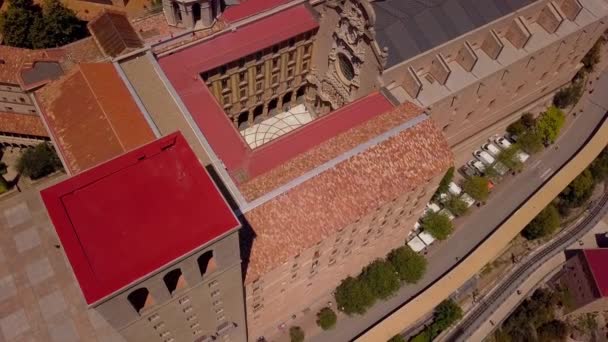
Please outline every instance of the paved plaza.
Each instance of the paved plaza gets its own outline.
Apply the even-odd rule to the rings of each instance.
[[[38,194],[39,188],[34,187],[22,193],[15,193],[8,197],[0,198],[0,341],[49,341],[54,342],[99,341],[125,341],[101,317],[92,310],[88,310],[70,267],[65,258],[58,238]]]
[[[312,121],[312,116],[303,104],[299,104],[287,111],[276,115],[252,126],[242,131],[241,134],[252,149],[256,148],[277,138],[291,131]]]

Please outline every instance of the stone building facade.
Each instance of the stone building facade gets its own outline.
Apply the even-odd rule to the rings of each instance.
[[[188,29],[201,28],[207,28],[213,25],[218,16],[220,15],[225,7],[224,0],[162,0],[163,10],[166,19],[169,25],[183,27]]]

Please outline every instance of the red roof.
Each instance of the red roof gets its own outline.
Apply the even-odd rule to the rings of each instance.
[[[302,33],[318,28],[318,22],[307,7],[300,5],[283,11],[238,28],[234,31],[227,31],[219,36],[203,41],[195,45],[177,52],[165,59],[182,61],[175,67],[196,70],[196,74],[188,77],[196,76],[200,73],[236,60],[296,36]]]
[[[239,224],[213,182],[180,133],[174,133],[116,158],[42,191],[41,194],[86,300],[90,305],[237,227]]]
[[[583,251],[585,257],[590,270],[595,281],[597,287],[602,297],[608,297],[608,249],[588,249]]]
[[[241,20],[254,15],[264,12],[281,5],[288,3],[293,0],[244,0],[241,4],[234,6],[229,6],[225,11],[223,17],[226,22],[230,23]]]

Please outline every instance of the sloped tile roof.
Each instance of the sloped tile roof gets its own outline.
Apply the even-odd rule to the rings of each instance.
[[[245,250],[243,255],[249,255],[246,277],[247,283],[270,271],[290,258],[329,236],[339,229],[349,225],[370,211],[436,176],[442,175],[453,162],[453,157],[446,140],[429,117],[418,123],[342,162],[246,213],[245,217],[251,228],[253,236],[251,250]],[[398,108],[373,121],[386,130],[390,127],[382,122],[400,119],[405,123],[414,116],[420,117],[422,110],[409,104]],[[374,128],[368,127],[364,129],[352,129],[336,140],[343,141],[350,139],[361,141],[368,137],[358,135]],[[320,150],[327,150],[329,146],[321,146]]]
[[[37,115],[33,115],[8,112],[0,112],[0,131],[42,137],[48,137],[48,134],[42,122],[41,118]]]
[[[107,10],[94,20],[88,23],[88,27],[93,37],[104,53],[109,56],[115,57],[131,50],[143,47],[142,41],[124,13]]]
[[[13,84],[16,85],[20,84],[20,70],[24,64],[31,63],[37,60],[44,60],[53,59],[46,50],[35,50],[11,47],[3,45],[0,45],[0,82]]]
[[[154,134],[111,63],[96,63],[92,64],[81,64],[61,79],[45,87],[37,93],[41,103],[43,115],[57,142],[71,172],[75,174],[135,148],[153,140]]]

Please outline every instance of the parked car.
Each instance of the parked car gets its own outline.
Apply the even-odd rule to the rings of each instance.
[[[470,165],[468,165],[473,161],[470,161],[469,164],[467,164],[464,165],[459,169],[462,174],[466,177],[470,177],[478,175],[479,173],[475,168]]]
[[[503,149],[507,149],[512,146],[512,144],[509,140],[504,137],[500,137],[500,136],[494,140],[497,145],[501,148]]]
[[[479,174],[483,174],[485,171],[485,167],[484,163],[483,163],[478,160],[474,159],[474,160],[469,161],[467,165],[474,170],[476,170],[476,173]]]
[[[447,217],[448,217],[449,220],[451,220],[455,219],[455,217],[448,209],[444,208],[438,213],[443,215]]]
[[[519,151],[516,153],[516,157],[521,163],[525,163],[526,161],[530,156],[530,155],[525,152],[517,150]]]
[[[469,195],[467,193],[463,193],[460,197],[461,200],[467,204],[467,207],[470,207],[475,204],[475,200]]]
[[[448,186],[448,190],[452,195],[457,196],[461,194],[462,190],[456,183],[452,182],[450,182]]]
[[[491,156],[488,152],[478,150],[473,153],[473,154],[477,159],[483,163],[488,166],[490,166],[496,162],[495,158]]]
[[[493,166],[497,173],[501,176],[503,176],[509,172],[509,168],[507,166],[500,162],[496,162]]]
[[[440,211],[441,209],[437,204],[433,203],[428,203],[426,207],[427,207],[427,209],[432,211],[436,213]]]
[[[482,146],[482,149],[488,152],[493,156],[496,157],[501,153],[501,150],[491,143],[487,143]]]

